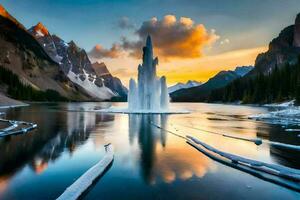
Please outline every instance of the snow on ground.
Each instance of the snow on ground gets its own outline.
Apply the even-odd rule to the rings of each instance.
[[[253,115],[249,116],[249,119],[254,119],[260,121],[264,121],[271,124],[288,125],[300,125],[300,107],[288,107],[288,108],[280,110],[274,111],[268,113]]]
[[[36,31],[36,36],[39,37],[43,37],[45,35],[39,30]]]
[[[73,82],[79,85],[85,89],[88,93],[90,95],[93,97],[95,97],[102,100],[108,100],[117,95],[104,85],[101,87],[97,87],[99,86],[95,85],[94,80],[93,82],[89,80],[88,76],[89,75],[85,73],[85,79],[83,82],[79,77],[79,76],[72,72],[71,68],[67,75],[70,79]]]
[[[212,153],[216,154],[224,159],[228,159],[229,160],[233,163],[241,165],[249,168],[255,170],[270,174],[276,176],[290,180],[298,182],[300,181],[300,170],[287,167],[281,165],[271,164],[255,160],[250,159],[233,154],[221,151],[201,141],[196,138],[191,136],[187,136],[188,140],[188,143],[204,153],[213,157],[217,159]],[[299,189],[299,185],[297,184],[298,185],[297,189]]]
[[[278,104],[268,104],[264,105],[264,106],[276,109],[267,113],[258,114],[249,116],[248,118],[260,121],[264,121],[271,124],[288,125],[296,125],[300,126],[300,106],[294,106],[294,100],[292,101],[286,102]],[[288,131],[292,131],[290,130],[288,129]]]
[[[75,200],[79,198],[92,184],[95,180],[98,177],[103,174],[108,167],[109,167],[112,162],[114,158],[114,153],[113,148],[111,144],[110,144],[106,146],[106,153],[102,160],[101,160],[87,171],[80,177],[70,186],[65,190],[63,194],[58,197],[57,200]]]
[[[295,100],[291,100],[293,101],[290,101],[279,103],[268,104],[264,104],[265,107],[276,107],[283,108],[290,107],[294,106],[295,102]]]
[[[0,137],[4,137],[7,136],[20,134],[25,133],[34,129],[37,128],[37,124],[29,122],[20,121],[8,120],[4,119],[0,119],[0,121],[8,124],[9,126],[5,128],[1,129],[0,130]]]
[[[285,129],[285,131],[290,132],[300,132],[300,129]]]

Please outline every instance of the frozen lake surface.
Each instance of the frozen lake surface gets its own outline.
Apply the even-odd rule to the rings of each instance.
[[[274,108],[215,104],[193,103],[185,103],[171,104],[169,109],[180,110],[189,110],[194,112],[189,114],[159,115],[146,115],[90,112],[95,109],[105,109],[110,107],[110,103],[62,103],[60,104],[34,104],[28,107],[23,107],[8,109],[1,109],[0,112],[6,112],[4,118],[32,122],[38,124],[38,128],[24,135],[0,138],[0,199],[55,199],[69,186],[87,170],[99,161],[105,154],[103,146],[110,143],[114,146],[114,160],[111,167],[104,176],[99,179],[84,197],[84,199],[152,199],[300,199],[300,193],[285,188],[275,184],[264,181],[251,175],[217,162],[211,159],[186,143],[184,139],[164,130],[169,130],[179,135],[190,135],[222,151],[260,161],[272,164],[281,165],[300,170],[300,155],[299,151],[282,148],[264,143],[258,146],[251,142],[232,138],[206,132],[199,129],[237,136],[243,138],[260,138],[271,141],[295,145],[300,145],[299,128],[297,124],[286,125],[280,124],[274,124],[248,119],[248,116],[274,111]],[[114,103],[113,107],[127,107],[122,103]],[[155,123],[164,129],[159,129],[151,124]]]

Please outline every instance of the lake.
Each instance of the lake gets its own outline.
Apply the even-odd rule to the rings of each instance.
[[[290,144],[300,145],[300,132],[284,131],[288,128],[248,119],[249,115],[268,112],[268,108],[249,106],[195,103],[181,103],[171,104],[171,109],[192,110],[191,114],[163,115],[138,115],[116,114],[103,114],[89,111],[95,108],[108,108],[111,103],[54,103],[52,104],[33,104],[27,107],[0,110],[6,113],[4,118],[38,123],[38,129],[22,135],[0,138],[0,199],[55,199],[71,184],[81,175],[101,159],[105,153],[104,145],[110,143],[114,146],[115,156],[113,163],[108,171],[89,190],[82,198],[87,199],[256,199],[300,199],[300,193],[260,179],[251,175],[224,165],[209,158],[188,144],[180,136],[191,135],[212,146],[224,151],[256,160],[283,165],[293,168],[300,169],[300,159],[299,152],[280,148],[264,144],[258,146],[253,143],[210,133],[205,131],[210,131],[252,138],[258,138]],[[173,132],[178,135],[167,132],[152,125],[153,123]],[[125,103],[112,103],[118,107],[126,107]]]

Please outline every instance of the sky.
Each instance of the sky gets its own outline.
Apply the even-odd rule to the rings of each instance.
[[[145,37],[150,33],[154,44],[154,53],[159,57],[158,75],[166,75],[169,85],[189,80],[206,81],[221,70],[233,70],[236,66],[253,65],[258,54],[267,50],[268,44],[285,27],[293,23],[296,15],[300,12],[300,0],[180,0],[76,0],[0,0],[1,4],[16,18],[24,25],[29,28],[39,22],[43,23],[51,33],[57,35],[66,41],[73,41],[88,52],[92,61],[105,62],[112,74],[120,78],[127,85],[130,77],[136,78],[138,65],[141,61],[141,49],[145,41]]]

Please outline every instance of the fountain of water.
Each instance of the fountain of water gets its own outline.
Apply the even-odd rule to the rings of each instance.
[[[153,50],[151,38],[152,37],[148,36],[146,42],[146,46],[143,47],[143,63],[138,66],[138,76],[137,83],[134,79],[130,79],[128,97],[128,108],[124,109],[112,108],[98,111],[102,112],[123,113],[146,113],[159,114],[163,113],[167,114],[176,113],[190,113],[187,111],[170,111],[168,107],[169,105],[169,96],[166,83],[166,76],[158,77],[156,73],[156,67],[158,64],[158,57],[153,58]]]
[[[156,66],[158,63],[158,59],[157,57],[153,59],[153,51],[151,38],[152,37],[148,36],[146,41],[146,45],[143,49],[143,64],[138,66],[138,81],[137,85],[134,79],[131,79],[130,81],[128,99],[128,107],[129,111],[150,112],[163,112],[168,110],[169,97],[166,84],[166,80],[165,76],[161,77],[162,78],[157,77],[156,72]]]

